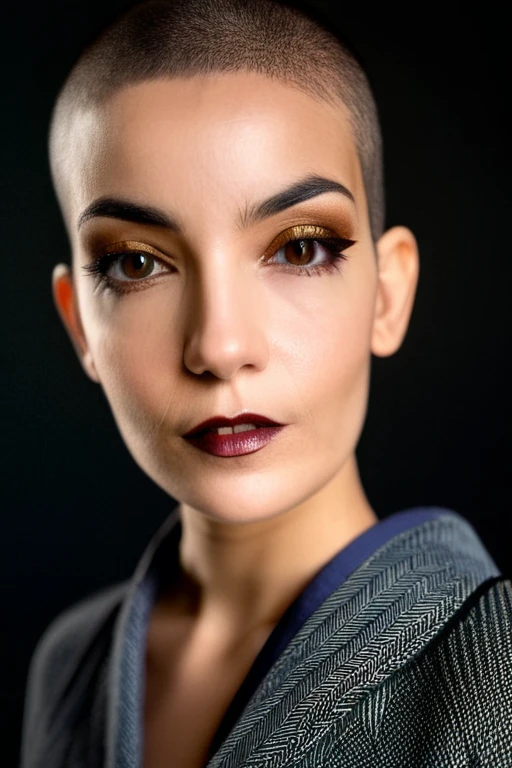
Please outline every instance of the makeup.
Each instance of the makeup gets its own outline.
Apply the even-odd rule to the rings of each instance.
[[[316,225],[298,225],[289,228],[279,234],[260,258],[261,265],[299,276],[312,276],[340,270],[341,264],[347,258],[345,251],[357,241],[340,237],[330,230]],[[176,270],[156,249],[149,245],[133,241],[120,241],[108,246],[106,252],[98,254],[91,263],[82,266],[82,270],[93,277],[105,287],[119,294],[142,289],[155,282],[155,279]],[[278,261],[279,255],[285,261]]]
[[[221,416],[214,416],[198,424],[182,436],[200,449],[217,456],[227,457],[244,455],[259,450],[272,440],[285,425],[260,414],[246,411],[233,417]]]
[[[212,430],[183,438],[201,450],[219,457],[231,457],[244,455],[258,451],[264,447],[275,438],[286,426],[278,426],[258,427],[240,432],[234,432],[227,434],[219,434]]]

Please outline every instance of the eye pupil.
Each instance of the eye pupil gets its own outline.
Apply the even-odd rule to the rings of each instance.
[[[294,264],[299,265],[307,264],[313,255],[313,242],[310,240],[292,240],[285,247],[285,257]]]
[[[146,254],[138,252],[139,253],[134,253],[126,254],[122,261],[122,269],[126,276],[132,278],[137,278],[144,277],[152,271],[153,263],[153,259]]]

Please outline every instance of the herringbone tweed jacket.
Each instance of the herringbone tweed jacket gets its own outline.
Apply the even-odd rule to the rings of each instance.
[[[391,538],[348,577],[306,621],[261,682],[233,729],[207,764],[209,768],[301,768],[326,766],[333,768],[512,768],[512,582],[501,574],[472,527],[459,514],[446,510],[439,518],[422,523]],[[172,525],[164,526],[146,551],[132,579],[80,602],[52,621],[38,645],[30,667],[23,729],[22,768],[142,768],[140,743],[133,742],[134,722],[140,711],[141,681],[130,666],[132,648],[118,667],[127,619],[137,611],[137,591],[155,559],[155,553]],[[122,701],[118,701],[119,675],[127,676],[131,693]]]

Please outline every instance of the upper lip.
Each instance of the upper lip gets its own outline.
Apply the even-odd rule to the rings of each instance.
[[[183,437],[188,437],[207,430],[216,428],[229,426],[233,427],[234,425],[251,423],[257,426],[282,426],[284,425],[260,414],[245,412],[232,418],[223,416],[216,416],[202,422],[183,435]]]

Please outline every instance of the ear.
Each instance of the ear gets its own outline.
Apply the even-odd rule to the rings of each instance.
[[[76,292],[74,286],[70,267],[65,264],[59,264],[54,267],[52,275],[52,288],[54,303],[63,324],[69,336],[80,361],[87,375],[95,382],[99,383],[99,379],[81,323],[78,306]]]
[[[371,346],[371,350],[376,356],[383,357],[390,356],[399,349],[407,330],[414,302],[419,273],[419,255],[415,237],[407,227],[397,226],[386,231],[378,241],[376,245],[378,260],[378,283]]]

